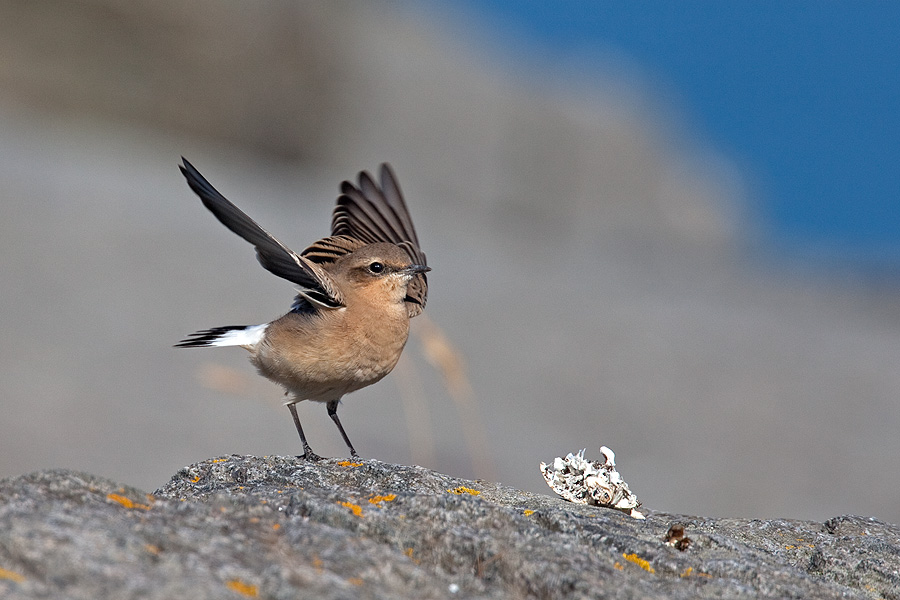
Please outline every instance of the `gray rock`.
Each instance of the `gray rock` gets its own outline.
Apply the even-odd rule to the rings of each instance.
[[[373,460],[353,462],[332,459],[313,464],[289,457],[244,457],[235,455],[201,462],[183,469],[153,495],[90,475],[63,470],[46,471],[0,481],[0,596],[15,598],[449,598],[757,598],[900,598],[900,527],[861,517],[841,516],[822,523],[780,520],[707,519],[649,512],[644,522],[615,511],[583,506],[486,482],[455,479],[423,468],[392,465]],[[691,542],[680,549],[666,543],[667,530],[678,522]]]

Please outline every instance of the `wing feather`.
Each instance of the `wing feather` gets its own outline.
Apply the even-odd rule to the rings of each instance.
[[[366,242],[346,236],[331,236],[317,241],[312,244],[304,250],[301,254],[306,259],[318,264],[330,263],[333,262],[343,255],[348,254],[366,245]]]
[[[270,234],[223,196],[182,156],[183,166],[178,166],[186,179],[189,186],[200,198],[206,208],[210,210],[222,224],[241,237],[255,246],[260,264],[274,274],[301,286],[300,294],[320,306],[332,308],[343,306],[344,302],[340,291],[332,279],[319,265],[295,253]]]

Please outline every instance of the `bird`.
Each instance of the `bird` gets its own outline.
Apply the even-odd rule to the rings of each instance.
[[[306,400],[324,403],[353,458],[359,457],[338,417],[337,408],[343,396],[377,382],[393,370],[407,341],[410,319],[422,313],[427,300],[427,263],[394,172],[387,162],[380,166],[380,184],[366,171],[359,172],[356,184],[344,180],[332,215],[331,235],[316,241],[298,255],[269,233],[216,190],[184,156],[180,168],[190,188],[221,223],[255,247],[258,261],[268,271],[297,285],[297,294],[287,314],[260,325],[221,326],[195,332],[175,345],[182,348],[239,346],[249,351],[251,362],[261,374],[284,388],[288,407],[303,447],[303,459],[316,462],[321,458],[312,451],[298,417],[296,403]]]

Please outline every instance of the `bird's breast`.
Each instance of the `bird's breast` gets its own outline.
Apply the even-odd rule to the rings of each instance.
[[[312,314],[290,313],[273,322],[267,329],[265,337],[251,358],[263,375],[283,385],[291,392],[304,399],[328,401],[376,382],[385,376],[394,368],[407,341],[409,326],[407,315],[398,313],[396,317],[389,311],[382,311],[379,315],[343,308]]]

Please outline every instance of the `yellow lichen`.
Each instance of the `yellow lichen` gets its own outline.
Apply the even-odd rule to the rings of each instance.
[[[23,583],[26,579],[23,575],[0,567],[0,579],[10,580],[16,583]]]
[[[529,509],[525,509],[524,511],[523,509],[523,514],[526,516],[531,516],[536,511]]]
[[[213,463],[217,463],[226,462],[230,459],[224,458],[220,458],[216,459],[212,459],[211,462]]]
[[[680,577],[685,578],[693,576],[696,577],[713,578],[710,574],[698,571],[695,572],[692,567],[687,567],[680,575]]]
[[[643,569],[650,573],[655,573],[655,571],[648,561],[638,556],[634,553],[628,554],[623,553],[623,557],[628,561],[638,565]]]
[[[348,460],[344,460],[337,463],[339,466],[346,467],[356,467],[363,466],[364,463],[360,462],[352,462]]]
[[[396,499],[396,494],[388,494],[386,495],[375,495],[369,498],[368,501],[370,503],[377,506],[380,502],[388,502],[392,501]]]
[[[363,516],[362,511],[362,507],[358,505],[354,504],[350,502],[339,502],[337,503],[351,510],[355,516],[362,518]]]
[[[111,493],[107,495],[107,499],[117,502],[126,508],[132,509],[137,508],[145,510],[149,510],[151,505],[137,503],[126,497],[119,494]]]
[[[226,582],[226,586],[231,590],[248,597],[256,597],[259,595],[258,586],[254,585],[248,584],[238,579],[232,579]]]
[[[482,492],[467,487],[461,486],[452,489],[448,489],[447,492],[452,493],[458,495],[467,494],[474,495],[478,495]]]

